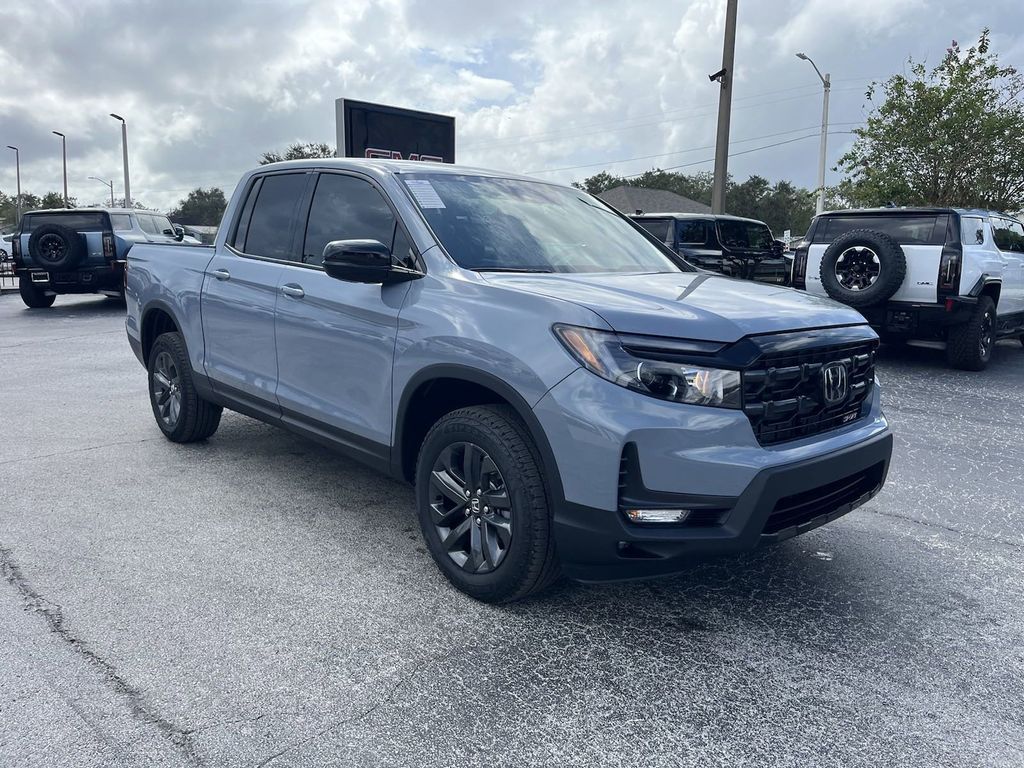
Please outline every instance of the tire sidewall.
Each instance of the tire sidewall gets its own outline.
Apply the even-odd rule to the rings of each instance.
[[[31,309],[37,309],[48,308],[52,306],[56,298],[55,294],[48,295],[33,284],[29,278],[24,276],[19,278],[19,293],[24,304]]]
[[[462,590],[475,597],[491,597],[497,592],[512,592],[527,573],[532,549],[533,526],[530,518],[539,512],[534,509],[520,469],[506,446],[501,443],[486,426],[455,413],[441,419],[424,441],[418,458],[415,490],[418,516],[424,540],[435,561],[447,577]],[[451,559],[445,550],[431,518],[430,476],[437,458],[446,446],[460,442],[474,443],[484,450],[493,460],[504,480],[512,506],[512,540],[508,551],[499,566],[489,573],[473,574],[465,571]]]
[[[173,441],[180,442],[189,430],[190,419],[194,419],[194,412],[197,407],[194,387],[191,377],[191,371],[187,355],[183,353],[185,346],[178,333],[167,333],[158,337],[154,343],[147,362],[147,384],[152,411],[157,425],[166,436]],[[179,370],[181,385],[181,411],[173,429],[168,429],[159,415],[153,383],[153,374],[157,357],[162,351],[170,354]]]
[[[828,246],[822,258],[819,271],[822,287],[830,298],[850,306],[865,307],[887,301],[898,291],[906,275],[906,258],[902,247],[892,238],[884,233],[866,229],[851,231],[840,236]],[[879,275],[873,284],[862,291],[851,291],[840,284],[835,273],[836,262],[846,250],[860,246],[870,248],[879,258]]]

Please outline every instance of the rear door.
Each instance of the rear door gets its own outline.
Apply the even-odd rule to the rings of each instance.
[[[201,301],[202,322],[205,340],[205,367],[215,389],[256,409],[274,414],[280,413],[276,395],[278,371],[275,331],[275,312],[284,265],[297,258],[299,245],[298,223],[312,174],[305,172],[260,175],[251,184],[237,222],[228,234],[226,246],[218,249],[206,270]]]
[[[820,270],[825,251],[839,236],[856,229],[871,229],[887,234],[899,243],[905,255],[907,266],[906,276],[901,286],[892,297],[892,301],[915,303],[937,303],[937,285],[943,245],[947,239],[948,213],[866,214],[853,214],[822,217],[815,229],[813,239],[809,247],[806,274],[807,292],[822,296],[828,296],[821,283]]]
[[[325,434],[363,452],[371,459],[386,459],[391,440],[392,413],[391,384],[399,311],[412,283],[406,282],[387,286],[346,282],[328,276],[321,267],[323,247],[333,240],[374,239],[388,245],[399,260],[410,258],[411,244],[382,191],[364,177],[340,172],[321,172],[318,178],[302,236],[301,258],[285,267],[277,307],[276,344],[280,374],[277,392],[285,420]]]

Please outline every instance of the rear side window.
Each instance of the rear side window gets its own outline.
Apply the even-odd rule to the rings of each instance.
[[[708,222],[703,220],[695,221],[681,221],[678,226],[678,236],[680,244],[701,245],[707,243],[707,230]]]
[[[857,229],[869,229],[882,232],[889,235],[899,243],[909,245],[940,245],[945,242],[947,215],[943,215],[872,216],[868,215],[830,216],[815,230],[815,242],[831,242],[847,232]]]
[[[1024,230],[1019,222],[1000,218],[992,218],[993,235],[996,246],[1001,250],[1020,252],[1024,251]]]
[[[666,219],[636,219],[635,222],[650,233],[661,242],[668,242],[672,220]]]
[[[107,214],[102,212],[72,212],[62,213],[44,213],[26,214],[23,218],[23,233],[31,233],[36,227],[46,224],[55,224],[70,228],[78,232],[106,231],[110,229],[108,222]]]
[[[116,231],[129,231],[133,229],[130,215],[126,214],[111,214],[110,216],[113,228]]]
[[[243,251],[248,254],[278,259],[293,259],[292,239],[293,227],[298,211],[298,205],[303,195],[307,179],[306,174],[280,174],[265,177],[259,190],[245,237]]]
[[[324,247],[333,240],[372,239],[391,247],[393,242],[396,220],[380,192],[368,182],[351,176],[325,173],[320,175],[311,205],[302,254],[302,262],[309,264],[321,264]]]

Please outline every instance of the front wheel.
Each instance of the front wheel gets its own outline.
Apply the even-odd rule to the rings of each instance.
[[[425,541],[437,565],[456,588],[479,600],[494,603],[520,600],[549,586],[559,574],[542,464],[537,449],[524,424],[509,406],[491,405],[458,409],[441,418],[428,433],[421,448],[417,464],[416,491],[418,514]]]
[[[947,341],[947,358],[950,365],[963,370],[981,371],[989,364],[996,339],[996,305],[989,296],[981,296],[969,320],[962,325],[950,328]]]
[[[186,443],[204,440],[211,436],[218,428],[223,408],[201,398],[195,388],[190,364],[183,338],[180,333],[164,333],[157,338],[151,350],[147,367],[149,378],[149,389],[152,409],[158,425],[166,437],[173,442]]]
[[[47,308],[52,306],[55,300],[55,294],[52,293],[48,294],[34,285],[28,277],[19,277],[19,293],[25,305],[30,308]]]

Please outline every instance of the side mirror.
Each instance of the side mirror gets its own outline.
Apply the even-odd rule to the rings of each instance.
[[[373,284],[389,284],[422,277],[423,273],[393,264],[392,255],[389,247],[376,240],[339,240],[328,242],[324,249],[322,265],[326,273],[333,278],[349,282]]]
[[[185,236],[185,232],[182,226],[174,225],[173,228],[173,232],[175,239],[179,242],[183,240]]]

